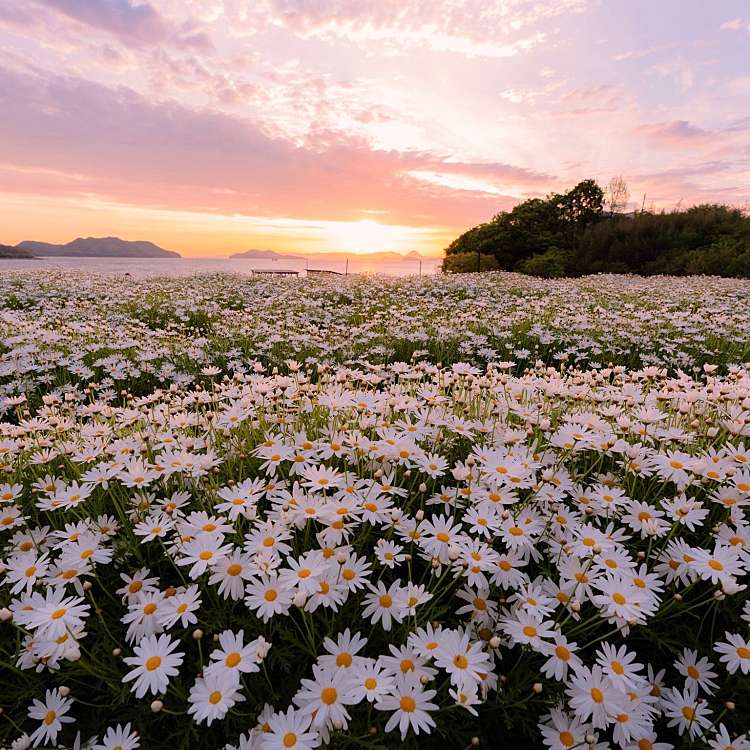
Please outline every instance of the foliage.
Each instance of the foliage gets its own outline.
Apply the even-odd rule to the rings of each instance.
[[[635,272],[645,274],[672,274],[707,273],[712,275],[745,277],[749,275],[750,241],[750,219],[737,209],[720,205],[699,205],[686,210],[656,213],[640,212],[630,216],[617,216],[597,223],[586,232],[576,250],[576,273],[617,272]]]
[[[499,264],[495,256],[479,252],[471,253],[466,252],[451,255],[446,257],[443,263],[443,271],[453,273],[463,273],[477,271],[499,270]]]
[[[446,250],[445,270],[464,270],[450,265],[448,259],[455,254],[478,252],[494,256],[502,269],[543,276],[577,276],[594,273],[684,274],[701,274],[734,277],[750,277],[750,218],[737,208],[711,204],[695,206],[683,211],[618,213],[627,199],[628,190],[621,178],[614,178],[609,184],[605,210],[604,194],[593,180],[585,180],[566,194],[528,200],[461,235]]]
[[[554,246],[542,253],[534,255],[528,258],[521,263],[518,270],[522,273],[533,276],[545,278],[557,278],[564,277],[569,264],[569,259],[568,254],[563,252]]]

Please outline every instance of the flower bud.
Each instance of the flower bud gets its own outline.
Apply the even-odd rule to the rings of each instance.
[[[534,693],[539,694],[542,692],[543,687],[541,683],[537,682],[533,684],[532,689]]]
[[[70,689],[68,686],[62,685],[64,686],[59,686],[58,689],[59,694],[63,697],[67,697],[70,693]]]
[[[194,640],[198,641],[202,639],[204,635],[204,633],[202,629],[197,628],[193,631],[192,636]]]
[[[154,700],[150,705],[151,711],[155,713],[156,713],[160,712],[163,708],[164,703],[160,700]]]

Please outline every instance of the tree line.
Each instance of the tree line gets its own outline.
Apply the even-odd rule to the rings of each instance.
[[[462,234],[446,248],[443,269],[449,273],[500,269],[547,277],[577,276],[599,272],[679,275],[700,274],[750,278],[750,217],[736,207],[718,204],[702,204],[684,210],[658,211],[643,209],[625,213],[629,195],[625,181],[618,177],[609,182],[606,193],[593,179],[584,180],[567,192],[527,200]]]

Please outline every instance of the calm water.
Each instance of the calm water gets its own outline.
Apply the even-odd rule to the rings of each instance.
[[[121,274],[129,273],[133,276],[180,276],[221,272],[248,274],[255,270],[298,270],[304,276],[308,261],[288,259],[273,261],[257,259],[201,258],[162,259],[67,258],[40,258],[29,260],[18,260],[0,259],[0,272],[15,270],[63,269],[70,271],[84,271]],[[350,257],[348,267],[349,273],[379,273],[396,276],[415,275],[420,272],[420,262],[412,259],[376,262]],[[346,261],[330,260],[319,256],[309,258],[309,269],[345,272]],[[439,271],[440,259],[422,259],[421,272],[424,276]]]

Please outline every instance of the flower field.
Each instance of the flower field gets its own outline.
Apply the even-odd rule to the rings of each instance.
[[[0,278],[0,748],[275,750],[320,748],[581,748],[750,750],[750,705],[750,281],[617,276],[548,281],[508,274],[425,278],[248,278],[230,275],[147,280],[79,274],[54,276],[23,272]]]

